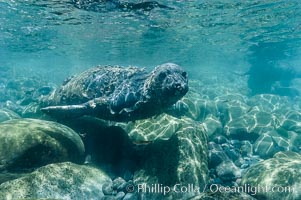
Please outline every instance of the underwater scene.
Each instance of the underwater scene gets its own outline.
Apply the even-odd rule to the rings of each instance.
[[[32,199],[83,200],[169,200],[173,199],[208,200],[301,200],[301,2],[297,0],[84,0],[0,0],[0,200]]]

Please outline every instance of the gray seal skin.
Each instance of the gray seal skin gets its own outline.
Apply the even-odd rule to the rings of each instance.
[[[59,88],[52,93],[43,103],[45,107],[40,110],[54,118],[61,119],[67,119],[79,117],[85,115],[92,116],[107,120],[117,121],[121,121],[125,122],[148,118],[152,116],[160,114],[166,111],[188,92],[188,82],[187,73],[178,65],[171,63],[166,63],[156,67],[154,70],[149,73],[143,68],[131,67],[125,68],[117,66],[97,66],[69,79]]]

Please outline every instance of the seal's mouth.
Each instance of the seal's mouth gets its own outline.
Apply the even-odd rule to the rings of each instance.
[[[188,91],[188,85],[186,84],[177,84],[175,85],[173,90],[175,91],[174,94],[176,96],[184,96]]]
[[[173,74],[169,76],[168,76],[165,81],[164,86],[165,84],[166,91],[168,94],[169,95],[180,97],[184,96],[188,91],[188,82],[186,77],[184,77],[180,74]]]

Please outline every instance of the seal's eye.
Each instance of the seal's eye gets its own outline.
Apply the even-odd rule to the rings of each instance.
[[[187,73],[186,72],[182,72],[182,76],[186,78],[187,77]]]

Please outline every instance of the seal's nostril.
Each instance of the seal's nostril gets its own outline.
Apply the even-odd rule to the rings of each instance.
[[[181,87],[181,84],[179,83],[175,83],[174,87],[178,89],[182,88]]]

